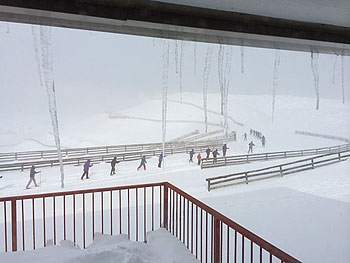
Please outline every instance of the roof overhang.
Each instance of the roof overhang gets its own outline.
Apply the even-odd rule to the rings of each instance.
[[[278,18],[246,13],[241,13],[205,7],[192,6],[146,0],[72,0],[68,1],[8,0],[0,0],[0,20],[4,21],[35,24],[80,29],[154,37],[227,44],[240,45],[264,48],[275,48],[288,50],[325,53],[350,55],[350,25],[347,25],[347,20],[340,25],[319,23]]]

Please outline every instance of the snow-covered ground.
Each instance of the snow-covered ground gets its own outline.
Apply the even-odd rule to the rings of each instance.
[[[5,254],[1,255],[1,262],[13,263],[20,262],[35,263],[42,262],[66,263],[71,262],[92,263],[97,262],[110,263],[114,262],[123,263],[163,263],[170,262],[174,263],[193,262],[198,262],[195,258],[180,241],[164,229],[160,229],[156,231],[148,233],[148,243],[138,242],[133,242],[128,239],[127,235],[112,236],[108,235],[97,234],[93,243],[84,250],[78,248],[70,241],[63,241],[57,246],[49,246],[35,251],[23,252],[18,252],[14,254]]]
[[[165,157],[165,170],[157,168],[157,158],[152,158],[148,162],[146,171],[136,171],[139,161],[118,164],[117,176],[109,177],[109,164],[104,163],[93,166],[90,180],[80,181],[82,167],[66,166],[66,190],[81,189],[162,181],[168,181],[211,206],[278,247],[304,262],[349,262],[350,254],[350,189],[350,162],[348,161],[317,169],[277,178],[215,190],[208,192],[205,178],[230,173],[292,161],[293,159],[268,161],[202,170],[195,164],[188,163],[188,156],[182,154]],[[285,96],[278,96],[276,106],[275,121],[271,124],[271,96],[257,96],[231,95],[229,101],[229,113],[236,120],[245,124],[243,128],[230,122],[230,129],[238,131],[238,141],[230,143],[228,154],[242,154],[247,152],[247,142],[243,140],[243,132],[249,133],[249,128],[261,130],[267,138],[267,146],[265,150],[254,137],[248,135],[248,141],[253,140],[256,144],[255,152],[301,149],[336,145],[344,143],[325,139],[295,135],[295,130],[303,130],[345,137],[350,137],[350,104],[343,105],[338,101],[322,99],[320,111],[314,111],[314,99]],[[64,118],[61,122],[62,145],[66,147],[134,143],[159,142],[161,137],[161,123],[132,119],[109,119],[105,112],[98,112],[93,116],[89,116],[70,125],[65,125]],[[44,131],[49,129],[39,125],[24,130],[16,126],[16,121],[6,120],[10,125],[0,135],[0,152],[24,150],[45,149],[42,144],[53,145],[52,135]],[[28,177],[28,171],[4,173],[0,188],[0,196],[5,196],[56,191],[61,191],[59,181],[59,169],[55,167],[41,169],[41,187],[24,190]],[[112,113],[144,118],[161,119],[161,101],[154,99],[125,110]],[[169,101],[168,119],[202,121],[204,112],[190,106]],[[203,133],[204,123],[168,123],[167,138],[171,139],[185,133],[198,129]],[[209,109],[219,111],[219,95],[209,94]],[[201,94],[186,93],[183,99],[201,106]],[[220,124],[223,120],[220,116],[208,113],[209,122]],[[40,145],[33,141],[20,141],[25,138],[41,141]],[[210,129],[215,131],[217,126]]]

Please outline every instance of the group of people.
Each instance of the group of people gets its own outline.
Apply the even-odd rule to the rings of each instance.
[[[254,136],[261,140],[262,146],[263,147],[265,147],[266,141],[266,139],[262,132],[261,132],[257,130],[250,129],[250,135]]]
[[[213,163],[217,163],[217,158],[220,154],[217,148],[213,150],[209,147],[205,150],[206,156],[205,158],[207,161],[210,157],[211,153],[213,158]],[[28,190],[31,183],[34,182],[35,187],[39,186],[35,179],[35,174],[40,173],[40,171],[35,171],[35,167],[33,164],[30,170],[30,179],[26,187]],[[89,180],[89,170],[93,165],[89,159],[83,164],[83,173],[80,180],[83,180],[85,176]],[[262,143],[262,147],[265,147],[266,140],[264,135],[260,132],[255,130],[250,129],[250,134],[260,139]],[[113,176],[116,172],[116,166],[119,162],[115,156],[111,162],[111,168],[110,175]],[[144,154],[141,159],[140,165],[136,168],[138,172],[140,168],[146,169],[147,160]],[[158,159],[158,168],[161,168],[164,157],[163,152],[161,152]],[[189,162],[193,164],[193,158],[196,153],[193,148],[189,153]],[[227,144],[222,145],[222,151],[223,157],[225,157],[228,149]],[[253,148],[255,145],[252,140],[248,145],[249,146],[248,153],[253,153]],[[201,153],[197,153],[197,164],[201,166],[202,158],[203,160]],[[247,133],[244,133],[244,140],[247,140]]]

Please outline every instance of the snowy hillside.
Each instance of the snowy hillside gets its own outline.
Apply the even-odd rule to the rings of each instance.
[[[348,161],[317,169],[262,181],[220,189],[208,192],[205,178],[288,162],[296,159],[266,161],[240,165],[201,170],[196,164],[188,163],[188,157],[185,153],[165,157],[165,170],[158,169],[156,157],[148,160],[147,170],[136,171],[139,161],[125,162],[118,165],[116,176],[109,176],[110,163],[102,163],[92,167],[90,180],[81,181],[82,166],[65,166],[66,182],[66,190],[83,189],[164,181],[168,181],[201,200],[303,262],[335,262],[347,263],[350,256],[350,224],[350,162]],[[275,122],[271,123],[271,96],[229,95],[229,114],[233,119],[244,124],[244,128],[230,122],[230,129],[237,131],[237,141],[229,144],[228,155],[247,153],[247,144],[251,139],[256,143],[255,152],[293,150],[344,144],[333,140],[295,135],[295,129],[346,137],[350,138],[350,106],[333,100],[322,99],[320,111],[316,111],[314,98],[303,98],[288,96],[277,96]],[[96,114],[66,124],[64,117],[60,118],[61,140],[64,147],[157,142],[161,141],[161,100],[153,99],[119,111],[111,109],[96,110]],[[0,152],[41,149],[48,149],[47,145],[54,145],[52,136],[49,132],[49,123],[45,126],[45,122],[26,128],[17,120],[10,121],[10,116],[6,122],[12,124],[0,131]],[[59,176],[59,168],[41,168],[42,173],[38,179],[41,187],[24,190],[29,176],[28,171],[2,173],[0,196],[5,196],[60,191]],[[204,132],[203,111],[190,105],[169,101],[167,135],[168,140],[197,129]],[[222,116],[208,112],[210,130],[218,130],[223,122]],[[265,149],[249,132],[250,128],[260,130],[266,136],[267,144]],[[184,102],[190,102],[201,107],[202,103],[201,94],[185,93]],[[219,113],[219,94],[209,94],[209,109]],[[172,95],[168,100],[177,100],[179,95]],[[86,252],[78,251],[78,255],[89,254],[91,249]],[[243,140],[244,132],[248,133],[248,141]],[[113,115],[118,118],[108,118]]]
[[[314,109],[315,105],[314,98],[305,98],[289,96],[278,96],[276,101],[275,122],[271,122],[271,96],[260,96],[234,95],[230,94],[228,112],[233,119],[245,125],[241,127],[230,121],[229,128],[238,132],[238,136],[242,137],[244,132],[248,133],[250,128],[260,130],[266,135],[268,150],[274,150],[303,148],[332,145],[338,142],[309,138],[294,135],[295,130],[304,130],[346,137],[350,137],[350,119],[348,115],[350,108],[349,104],[342,105],[339,101],[323,99],[319,112]],[[59,116],[61,143],[63,147],[80,147],[155,142],[161,142],[161,99],[151,99],[118,111],[111,108],[95,108],[95,114],[91,114],[71,120],[71,117],[65,115]],[[24,119],[13,119],[9,116],[2,116],[4,125],[0,130],[0,152],[46,149],[54,149],[54,144],[48,112],[44,110],[34,123],[26,123]],[[197,129],[204,133],[204,115],[202,110],[187,104],[178,103],[178,94],[169,96],[168,111],[167,139],[169,140]],[[221,129],[224,120],[222,116],[208,112],[209,131]],[[208,94],[208,109],[220,113],[220,94]],[[190,102],[202,108],[202,95],[198,93],[184,93],[184,102]],[[109,119],[110,115],[119,117],[115,119]],[[245,145],[242,150],[246,152]]]

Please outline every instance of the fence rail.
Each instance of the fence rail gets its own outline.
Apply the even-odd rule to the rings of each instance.
[[[248,184],[249,181],[254,181],[258,180],[265,179],[277,176],[281,176],[289,174],[303,171],[317,168],[325,165],[329,165],[337,162],[345,160],[350,157],[350,149],[344,151],[335,153],[326,154],[314,157],[287,163],[282,164],[259,169],[246,171],[227,175],[207,178],[206,180],[208,185],[208,191],[215,189],[234,185],[244,183]]]
[[[63,158],[63,165],[79,165],[86,161],[86,159],[90,159],[92,163],[109,162],[116,156],[119,161],[131,161],[140,159],[144,155],[147,157],[158,156],[161,152],[161,144],[146,145],[148,146],[142,145],[133,145],[121,146],[130,152],[126,152],[117,150],[111,150],[113,147],[104,148],[98,147],[94,150],[93,148],[73,149],[70,150],[70,154]],[[21,155],[21,158],[26,158],[23,156],[27,156],[25,161],[14,161],[7,163],[0,163],[0,171],[15,171],[29,169],[32,165],[36,165],[38,167],[49,167],[58,166],[59,162],[56,151],[46,151],[45,153],[41,152],[25,152],[26,155]],[[185,143],[167,143],[165,151],[165,155],[180,153],[188,153],[191,149],[195,149],[197,151],[204,151],[207,145],[220,146],[225,140],[212,140],[212,141]],[[49,156],[53,156],[50,160]],[[230,141],[230,138],[226,139]]]
[[[319,137],[329,139],[350,143],[350,139],[348,138],[341,137],[337,136],[323,134],[315,133],[304,131],[296,130],[295,133],[296,134],[308,136]]]
[[[336,146],[326,147],[311,149],[297,150],[280,152],[271,152],[243,155],[239,155],[222,157],[218,157],[216,160],[212,158],[202,160],[201,167],[203,169],[224,166],[235,165],[239,164],[252,162],[257,161],[265,161],[269,160],[290,158],[314,155],[331,153],[335,153],[347,150],[350,150],[350,144],[340,145]]]
[[[84,248],[93,242],[94,237],[97,232],[114,235],[119,234],[126,234],[130,240],[147,242],[147,231],[155,230],[163,227],[179,239],[200,262],[253,262],[276,262],[295,263],[301,262],[286,253],[183,191],[167,182],[158,183],[73,191],[0,198],[0,238],[5,241],[0,243],[0,251],[9,251],[30,250],[48,246],[49,239],[56,245],[62,240],[72,240],[74,244]]]

